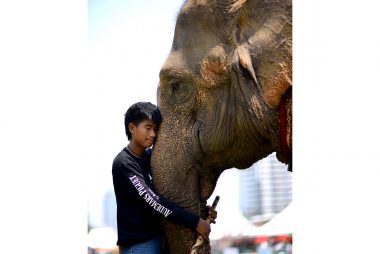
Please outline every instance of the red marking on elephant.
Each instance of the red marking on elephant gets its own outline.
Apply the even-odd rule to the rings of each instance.
[[[285,100],[283,97],[280,102],[279,108],[280,126],[280,132],[281,144],[281,148],[283,153],[284,163],[288,164],[289,162],[289,148],[287,140],[287,119],[285,107]]]

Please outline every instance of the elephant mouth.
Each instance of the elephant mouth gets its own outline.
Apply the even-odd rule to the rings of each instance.
[[[199,183],[197,193],[198,194],[200,198],[199,207],[200,214],[201,216],[206,214],[206,210],[207,200],[202,194],[204,189],[204,187],[202,184],[203,181],[202,172],[206,172],[209,170],[202,165],[201,161],[204,161],[205,155],[204,151],[202,147],[201,137],[202,123],[198,121],[196,121],[192,129],[192,135],[193,139],[192,146],[195,150],[192,154],[191,156],[193,161],[194,161],[194,169],[196,170]],[[208,171],[211,172],[213,171]]]
[[[193,126],[191,135],[192,139],[190,143],[191,145],[190,149],[188,149],[190,156],[197,166],[196,168],[199,169],[201,168],[201,162],[205,156],[204,155],[204,151],[202,147],[201,140],[201,136],[202,124],[200,121],[196,121]]]

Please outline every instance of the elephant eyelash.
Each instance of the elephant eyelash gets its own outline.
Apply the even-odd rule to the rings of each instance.
[[[170,81],[169,84],[173,93],[177,91],[179,89],[180,85],[181,84],[177,81]]]

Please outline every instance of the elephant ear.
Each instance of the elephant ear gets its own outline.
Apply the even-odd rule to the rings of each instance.
[[[291,1],[285,0],[281,1],[273,0],[258,1],[240,0],[217,0],[220,11],[224,14],[225,20],[224,32],[223,32],[226,43],[233,49],[231,65],[237,68],[243,69],[250,77],[259,90],[262,98],[269,107],[274,109],[278,107],[282,98],[285,93],[292,85],[292,37],[291,16]]]

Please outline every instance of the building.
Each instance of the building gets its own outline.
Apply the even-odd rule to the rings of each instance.
[[[292,201],[292,174],[287,169],[287,165],[283,164],[277,160],[275,153],[273,153],[256,163],[249,168],[242,171],[239,177],[240,187],[239,199],[240,207],[243,215],[254,223],[257,224],[262,224],[269,220],[275,215],[283,210]]]
[[[116,198],[113,190],[108,190],[110,191],[107,191],[104,197],[103,203],[104,205],[103,207],[104,211],[103,216],[104,214],[104,225],[113,229],[117,232],[117,211]]]

